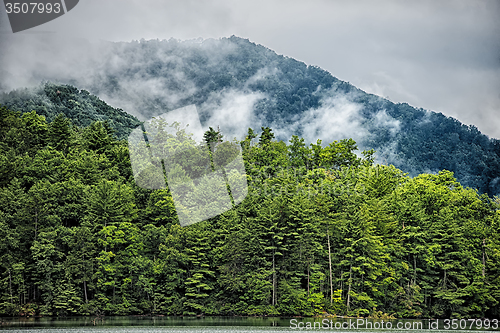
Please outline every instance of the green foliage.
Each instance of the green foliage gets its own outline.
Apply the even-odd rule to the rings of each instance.
[[[52,146],[58,150],[65,151],[69,145],[69,141],[72,135],[70,126],[71,126],[69,119],[65,117],[62,113],[59,113],[50,124],[49,129],[49,141]]]
[[[180,156],[180,163],[167,173],[167,179],[197,176],[208,171],[191,165],[198,159],[217,168],[230,162],[242,146],[247,175],[248,195],[240,204],[220,215],[187,227],[180,227],[177,212],[196,212],[197,207],[179,207],[168,189],[146,190],[137,187],[132,175],[127,146],[113,138],[106,124],[98,121],[82,129],[75,128],[60,114],[50,123],[34,112],[22,114],[2,109],[0,134],[0,315],[51,315],[55,316],[112,314],[225,315],[316,315],[325,312],[340,315],[407,318],[440,317],[474,318],[493,317],[500,315],[500,229],[499,200],[462,186],[448,170],[411,178],[395,167],[373,164],[373,151],[364,152],[362,159],[356,155],[357,144],[349,138],[324,145],[319,141],[308,146],[299,136],[293,136],[288,144],[274,139],[271,128],[263,128],[260,135],[249,129],[247,138],[241,142],[224,142],[220,134],[212,130],[207,132],[205,144],[197,145],[179,128],[175,136],[162,133],[173,151],[177,145],[192,148],[193,155]],[[200,193],[219,189],[207,182]],[[209,155],[203,152],[215,141]],[[239,175],[227,174],[228,181]]]
[[[27,89],[20,89],[5,93],[0,93],[0,104],[12,110],[18,111],[27,115],[34,112],[39,115],[43,116],[56,125],[52,130],[53,147],[57,148],[65,140],[69,139],[68,134],[68,127],[69,123],[65,120],[58,119],[63,115],[71,120],[73,124],[82,127],[86,127],[97,121],[105,121],[105,129],[110,136],[116,135],[117,138],[122,139],[126,138],[132,129],[138,126],[140,123],[136,118],[117,108],[113,108],[97,97],[84,90],[80,90],[73,86],[57,84],[47,82],[35,88]],[[23,116],[24,120],[30,122],[30,126],[36,126],[37,122],[29,119],[30,116]],[[34,134],[38,132],[38,137],[43,135],[44,130],[41,128],[30,133]],[[9,121],[2,116],[3,121]],[[94,144],[90,140],[88,144]]]

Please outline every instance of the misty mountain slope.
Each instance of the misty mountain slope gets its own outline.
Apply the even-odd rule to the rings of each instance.
[[[120,109],[113,108],[97,97],[84,90],[80,90],[75,87],[67,85],[59,85],[48,82],[34,88],[28,88],[15,90],[8,93],[4,93],[0,94],[0,104],[5,106],[14,111],[19,111],[23,113],[35,110],[37,114],[45,116],[50,123],[59,113],[63,113],[66,117],[70,118],[75,125],[83,127],[88,126],[91,122],[99,120],[108,122],[118,138],[123,139],[127,137],[131,130],[138,126],[141,123],[136,118]]]
[[[319,68],[276,53],[265,47],[235,36],[228,38],[184,41],[170,40],[157,40],[114,43],[78,44],[65,55],[58,55],[59,60],[78,56],[78,62],[37,67],[33,78],[72,84],[90,91],[111,105],[117,106],[143,120],[186,105],[196,104],[203,126],[219,126],[225,137],[243,139],[249,126],[257,130],[262,126],[270,126],[278,139],[289,140],[292,134],[301,135],[310,143],[322,138],[324,144],[345,138],[354,138],[361,149],[376,149],[378,163],[390,163],[413,175],[424,172],[436,172],[442,169],[451,170],[462,184],[490,194],[500,194],[500,146],[497,140],[488,138],[472,126],[466,126],[452,118],[402,103],[397,104],[385,99],[365,92]],[[49,56],[50,50],[45,48],[41,57]]]

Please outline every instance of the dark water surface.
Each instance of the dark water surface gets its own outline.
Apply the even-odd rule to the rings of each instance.
[[[37,333],[57,332],[84,333],[171,333],[175,332],[184,333],[252,333],[314,331],[319,332],[339,332],[343,331],[360,332],[416,332],[420,331],[431,332],[500,332],[500,330],[491,328],[487,330],[478,328],[475,322],[467,321],[465,330],[460,328],[460,321],[456,321],[457,329],[446,329],[446,323],[441,320],[430,329],[431,320],[395,320],[389,321],[385,320],[367,319],[364,323],[357,319],[310,318],[248,317],[167,317],[158,316],[152,317],[128,316],[126,317],[78,317],[56,318],[0,318],[1,323],[0,330],[12,332]],[[389,322],[391,327],[387,327]]]

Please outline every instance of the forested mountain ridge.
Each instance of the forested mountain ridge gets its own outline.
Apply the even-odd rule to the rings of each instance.
[[[78,64],[71,63],[66,70],[41,68],[37,73],[39,79],[68,83],[80,88],[84,88],[108,102],[121,108],[143,120],[186,105],[196,104],[203,125],[221,128],[227,136],[242,139],[248,127],[270,126],[278,139],[286,141],[294,134],[304,137],[307,143],[316,143],[316,139],[322,139],[324,143],[352,137],[362,149],[376,149],[378,162],[393,165],[415,176],[423,172],[436,173],[444,169],[451,170],[462,184],[493,196],[500,193],[500,143],[480,133],[476,127],[465,125],[453,118],[402,103],[394,103],[384,98],[366,93],[346,82],[339,80],[326,71],[282,55],[248,40],[233,36],[229,38],[183,41],[174,40],[147,40],[81,46]]]
[[[85,127],[96,121],[106,121],[117,137],[123,139],[127,137],[131,130],[138,126],[140,123],[138,119],[120,109],[112,107],[97,97],[84,90],[80,90],[75,87],[68,85],[59,85],[48,82],[34,88],[29,88],[19,89],[6,93],[0,93],[0,105],[3,105],[12,110],[19,111],[23,113],[36,111],[38,115],[45,116],[50,123],[59,113],[63,114],[72,121],[74,125]]]
[[[411,318],[498,318],[500,314],[500,207],[498,201],[461,186],[449,171],[410,178],[393,166],[375,165],[370,150],[357,157],[357,145],[353,139],[307,145],[303,138],[294,135],[288,142],[276,141],[271,128],[263,128],[259,134],[250,129],[240,143],[247,175],[248,195],[240,204],[220,215],[184,228],[180,227],[172,196],[168,189],[146,190],[137,186],[132,173],[127,142],[114,139],[110,128],[98,120],[85,128],[73,126],[62,113],[49,123],[34,111],[22,114],[0,107],[0,279],[0,315],[44,316],[157,314],[170,315],[312,315],[326,312],[338,315]],[[182,142],[185,147],[207,149],[208,144],[225,145],[227,141],[195,143],[180,131],[175,135],[159,131],[155,135],[167,139],[165,149],[169,151]],[[207,137],[220,138],[219,133],[207,133]],[[188,170],[175,170],[179,175]]]

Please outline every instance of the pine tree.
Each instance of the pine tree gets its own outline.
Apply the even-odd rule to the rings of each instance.
[[[54,148],[61,151],[65,153],[68,147],[71,143],[72,132],[71,129],[71,124],[70,120],[63,115],[65,114],[59,113],[53,120],[50,124],[48,132],[48,136],[49,142]]]

